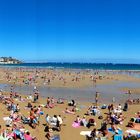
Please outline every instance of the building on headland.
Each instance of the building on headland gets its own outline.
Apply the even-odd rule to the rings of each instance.
[[[22,62],[14,58],[10,57],[0,57],[0,64],[18,64],[22,63]]]

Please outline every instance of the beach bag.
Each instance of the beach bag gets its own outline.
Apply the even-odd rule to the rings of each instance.
[[[98,119],[103,119],[103,116],[99,116]]]
[[[108,106],[104,105],[100,108],[102,109],[106,109],[107,107]]]
[[[135,123],[140,123],[140,119],[136,119]]]
[[[43,113],[41,110],[40,115],[44,115],[44,111]]]

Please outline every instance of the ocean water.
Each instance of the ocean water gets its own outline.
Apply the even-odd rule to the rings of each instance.
[[[48,68],[53,69],[57,68],[58,69],[86,69],[101,70],[138,70],[139,72],[140,68],[140,64],[120,64],[104,63],[23,63],[21,64],[12,64],[2,65],[1,63],[0,67],[23,67],[28,68],[26,67],[31,68]]]

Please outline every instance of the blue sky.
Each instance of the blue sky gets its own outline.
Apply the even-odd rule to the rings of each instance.
[[[15,57],[22,60],[29,61],[64,61],[97,62],[110,62],[114,61],[119,62],[130,62],[139,63],[140,57],[139,53],[140,51],[140,0],[0,0],[0,56],[10,56]]]

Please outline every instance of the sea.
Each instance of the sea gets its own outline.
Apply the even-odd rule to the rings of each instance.
[[[57,63],[52,62],[48,63],[30,63],[14,64],[0,64],[0,67],[15,67],[32,68],[40,68],[57,69],[81,69],[102,70],[132,70],[139,71],[140,69],[140,64],[122,64],[106,63]]]

